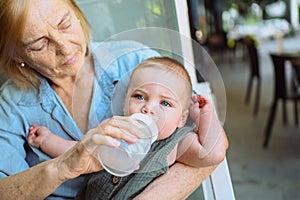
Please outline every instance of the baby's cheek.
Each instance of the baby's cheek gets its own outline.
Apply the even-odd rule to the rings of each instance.
[[[161,123],[158,125],[159,127],[158,126],[159,130],[159,134],[158,139],[164,139],[168,137],[176,130],[177,126],[174,122],[167,122],[169,123],[164,122],[166,123]]]
[[[139,105],[134,105],[130,104],[132,105],[125,106],[124,113],[124,115],[128,116],[133,114],[136,113],[140,113],[141,111],[138,106]]]

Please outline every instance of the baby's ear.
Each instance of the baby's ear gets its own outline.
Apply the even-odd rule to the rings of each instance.
[[[177,126],[179,128],[183,127],[185,125],[189,115],[189,111],[187,110],[185,110],[182,114],[181,118]]]

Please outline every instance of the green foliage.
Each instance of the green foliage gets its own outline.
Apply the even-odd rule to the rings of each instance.
[[[238,9],[240,14],[243,15],[247,13],[247,9],[251,6],[252,3],[255,3],[259,5],[263,8],[267,5],[271,3],[273,3],[278,1],[280,0],[241,0],[224,0],[224,10],[227,10],[233,5],[237,6]],[[282,1],[286,2],[290,0],[282,0]]]

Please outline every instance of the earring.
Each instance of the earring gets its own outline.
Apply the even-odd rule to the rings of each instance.
[[[23,63],[20,64],[22,68],[25,67],[25,63],[21,62]]]

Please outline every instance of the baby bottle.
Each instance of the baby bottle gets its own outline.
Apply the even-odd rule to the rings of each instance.
[[[135,143],[131,144],[128,143],[123,140],[120,140],[120,147],[112,147],[104,145],[100,145],[99,149],[98,158],[101,164],[106,171],[116,176],[122,177],[128,175],[138,168],[138,166],[145,156],[150,149],[152,143],[157,140],[158,133],[158,129],[153,119],[147,115],[140,113],[136,113],[130,116],[137,121],[142,125],[141,131],[139,134],[139,139]]]

